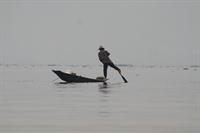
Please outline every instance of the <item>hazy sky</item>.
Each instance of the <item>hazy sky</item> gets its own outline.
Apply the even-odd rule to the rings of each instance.
[[[0,63],[35,64],[55,64],[99,64],[97,54],[99,45],[103,45],[111,54],[111,58],[115,63],[120,64],[125,63],[139,65],[148,64],[171,65],[200,65],[200,1],[196,0],[147,0],[143,1],[125,0],[82,0],[20,0],[0,0]]]

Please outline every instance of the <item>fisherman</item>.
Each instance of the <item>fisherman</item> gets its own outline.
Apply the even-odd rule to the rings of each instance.
[[[121,74],[121,70],[111,61],[109,57],[110,53],[109,52],[105,50],[103,46],[100,46],[99,49],[100,50],[98,54],[99,59],[103,64],[103,69],[104,77],[107,78],[107,69],[109,65],[111,67],[118,71],[121,76],[123,76]]]

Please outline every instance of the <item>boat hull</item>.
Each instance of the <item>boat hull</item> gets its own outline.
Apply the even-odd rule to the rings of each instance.
[[[101,80],[97,79],[89,78],[81,76],[79,76],[72,74],[65,73],[59,70],[52,70],[60,79],[66,82],[71,83],[81,83],[96,82],[105,82],[105,80]]]

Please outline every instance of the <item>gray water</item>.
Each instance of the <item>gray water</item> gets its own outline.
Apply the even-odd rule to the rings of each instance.
[[[66,84],[60,84],[61,80],[52,81],[58,77],[50,71],[53,69],[71,70],[81,75],[91,77],[101,76],[101,66],[84,66],[74,65],[70,66],[54,65],[6,65],[0,64],[0,133],[200,133],[200,66],[126,66],[120,67],[124,75],[130,83],[125,84],[115,70],[109,69],[108,76],[109,80],[107,85],[100,83],[88,83]]]

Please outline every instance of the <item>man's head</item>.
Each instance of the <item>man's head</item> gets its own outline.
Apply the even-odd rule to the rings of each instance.
[[[101,46],[100,45],[99,50],[104,50],[104,48],[105,47]]]

